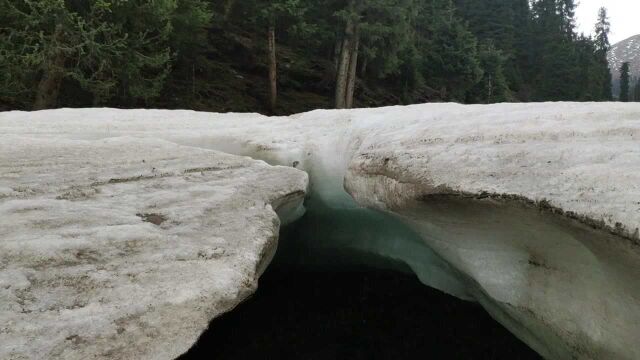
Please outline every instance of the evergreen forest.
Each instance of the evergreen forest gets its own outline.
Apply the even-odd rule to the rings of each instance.
[[[287,114],[319,108],[346,108],[434,102],[484,103],[546,101],[611,101],[611,72],[607,60],[610,26],[606,9],[600,10],[593,37],[577,33],[575,21],[576,0],[165,0],[0,0],[0,110],[64,107],[122,107],[184,108],[207,111],[247,111],[271,114]]]

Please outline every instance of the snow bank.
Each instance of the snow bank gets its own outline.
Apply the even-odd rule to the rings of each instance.
[[[147,138],[122,137],[88,141],[59,138],[41,138],[5,135],[0,143],[0,187],[5,189],[0,195],[0,357],[6,359],[107,359],[172,359],[188,350],[214,317],[231,309],[255,290],[258,278],[275,252],[280,221],[274,209],[284,218],[294,218],[301,205],[307,183],[307,175],[295,169],[269,166],[262,162]]]
[[[328,247],[348,247],[406,263],[424,283],[460,297],[479,301],[492,315],[547,358],[640,358],[636,334],[640,333],[640,254],[638,249],[640,220],[640,104],[603,104],[547,103],[464,106],[453,104],[437,104],[344,111],[318,111],[287,117],[269,118],[253,114],[214,114],[180,111],[92,109],[46,111],[33,113],[12,112],[0,114],[0,132],[39,139],[89,141],[126,136],[142,139],[157,139],[197,149],[213,149],[305,170],[310,175],[311,193],[307,205],[310,213],[347,215],[359,221],[339,225],[350,232],[326,232]],[[401,231],[371,231],[384,220],[407,227]],[[0,181],[0,194],[11,188]]]

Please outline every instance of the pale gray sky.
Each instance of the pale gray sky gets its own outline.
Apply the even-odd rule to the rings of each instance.
[[[634,35],[640,34],[640,0],[578,0],[577,19],[579,31],[588,34],[592,34],[597,18],[599,8],[603,6],[608,9],[612,29],[610,40],[612,44],[618,42]]]

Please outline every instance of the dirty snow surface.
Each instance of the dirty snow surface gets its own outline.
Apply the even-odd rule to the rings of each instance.
[[[455,104],[432,104],[372,109],[316,111],[292,116],[271,118],[255,114],[218,114],[187,111],[94,109],[65,109],[49,111],[0,113],[0,133],[40,138],[90,140],[126,136],[161,139],[178,144],[249,156],[275,164],[298,167],[326,181],[318,182],[316,191],[339,192],[348,173],[357,174],[357,167],[378,166],[380,170],[411,183],[427,184],[429,188],[446,188],[475,193],[485,192],[518,195],[533,200],[545,200],[562,210],[591,218],[638,240],[640,188],[640,104],[604,103],[545,103],[540,104],[508,104],[467,106]],[[369,203],[377,201],[375,197],[361,200]]]
[[[374,109],[319,111],[285,117],[270,118],[254,114],[217,114],[182,111],[87,109],[0,113],[0,237],[1,351],[27,351],[34,342],[52,356],[67,357],[92,353],[126,357],[131,354],[178,354],[197,333],[191,324],[202,324],[235,302],[201,299],[205,296],[238,298],[238,284],[249,278],[248,289],[254,285],[260,242],[275,234],[275,225],[263,225],[260,216],[273,220],[276,216],[265,205],[288,193],[302,190],[304,181],[296,170],[273,169],[244,159],[226,158],[261,170],[253,175],[240,175],[246,166],[231,166],[226,171],[184,171],[188,169],[220,167],[205,160],[225,157],[210,149],[304,170],[310,178],[310,200],[332,210],[375,209],[400,221],[421,239],[381,238],[353,235],[360,248],[407,264],[424,283],[462,298],[478,301],[489,313],[547,359],[640,359],[640,281],[640,104],[600,103],[547,103],[483,105],[432,104]],[[167,220],[155,226],[153,214],[161,214]],[[154,154],[163,158],[160,165],[145,158]],[[221,183],[246,189],[232,192]],[[175,339],[190,331],[188,341]],[[264,226],[264,236],[251,235]],[[230,304],[211,309],[207,304]]]
[[[0,144],[0,359],[172,359],[189,349],[213,317],[232,308],[255,289],[257,280],[276,248],[279,220],[274,210],[292,208],[301,203],[306,186],[306,174],[293,168],[272,167],[258,161],[174,144],[161,140],[120,137],[88,141],[82,140],[25,137],[8,134],[3,126]]]

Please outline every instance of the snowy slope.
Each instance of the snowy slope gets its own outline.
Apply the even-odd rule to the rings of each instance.
[[[625,61],[630,63],[631,74],[632,78],[636,78],[640,77],[640,34],[624,40],[613,45],[610,50],[608,56],[614,84],[618,84],[620,73],[620,68]],[[614,86],[614,94],[619,91],[618,86]]]
[[[0,114],[0,134],[50,140],[70,139],[85,141],[123,137],[154,139],[199,149],[211,149],[265,160],[269,163],[296,167],[309,173],[311,198],[336,211],[365,207],[378,210],[408,226],[420,239],[407,239],[398,233],[375,236],[365,227],[351,230],[353,247],[401,261],[414,270],[422,282],[463,298],[477,300],[498,320],[548,359],[640,359],[637,335],[640,331],[640,233],[640,104],[596,103],[547,103],[482,105],[433,104],[375,109],[317,111],[286,117],[271,118],[253,114],[216,114],[182,111],[91,109],[42,111],[33,113],[13,112]],[[0,183],[7,195],[17,191],[10,186]]]

